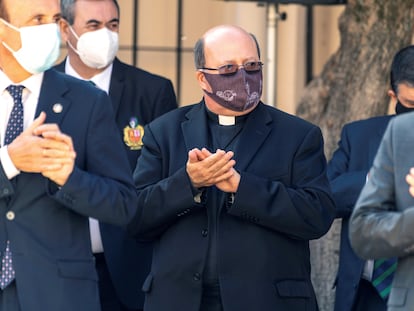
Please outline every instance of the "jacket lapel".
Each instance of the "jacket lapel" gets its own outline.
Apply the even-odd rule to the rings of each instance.
[[[124,85],[124,81],[126,78],[123,70],[120,69],[121,64],[117,58],[114,59],[113,65],[110,84],[109,91],[109,93],[115,114],[116,115],[120,106],[123,91]]]
[[[186,146],[188,151],[194,148],[198,148],[200,149],[204,147],[209,148],[209,133],[208,122],[206,114],[204,104],[204,100],[198,104],[194,105],[193,107],[186,115],[187,120],[183,122],[181,126]]]
[[[47,116],[46,121],[48,123],[55,123],[60,124],[70,105],[70,103],[67,99],[63,97],[63,94],[67,92],[68,88],[64,80],[56,77],[61,74],[52,69],[45,72],[44,75],[42,84],[38,103],[35,116],[38,117],[41,111],[45,112]]]
[[[369,149],[368,162],[369,160],[368,166],[370,167],[371,166],[373,162],[377,152],[384,133],[386,128],[388,124],[388,122],[383,122],[383,123],[376,127],[375,135],[369,141]]]
[[[234,157],[236,161],[236,168],[239,170],[243,170],[247,168],[262,145],[269,134],[271,129],[270,124],[273,120],[266,110],[264,104],[260,103],[253,111],[252,111],[248,117],[245,122],[246,122],[240,134],[238,146]]]

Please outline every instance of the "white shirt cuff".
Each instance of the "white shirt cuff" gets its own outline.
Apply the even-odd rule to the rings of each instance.
[[[0,160],[5,173],[9,180],[21,173],[20,172],[14,165],[8,153],[7,145],[0,148]]]

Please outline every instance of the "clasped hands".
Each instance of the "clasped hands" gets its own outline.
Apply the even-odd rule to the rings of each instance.
[[[226,152],[218,148],[214,154],[205,148],[200,149],[194,148],[188,152],[188,160],[186,166],[186,170],[194,187],[197,188],[208,187],[214,185],[223,192],[235,193],[238,188],[240,180],[240,174],[234,169],[235,161],[233,158],[234,153],[231,151]]]
[[[39,173],[53,181],[59,186],[63,186],[72,172],[74,167],[74,163],[76,155],[71,137],[61,132],[57,124],[53,124],[45,123],[46,117],[46,113],[42,112],[26,130],[25,130],[8,145],[8,151],[10,158],[15,166],[19,171],[33,173]]]

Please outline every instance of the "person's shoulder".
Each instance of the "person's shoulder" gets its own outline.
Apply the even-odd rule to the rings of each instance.
[[[350,130],[356,129],[361,130],[363,129],[387,125],[388,123],[395,115],[384,115],[382,116],[377,116],[359,120],[355,120],[345,124],[343,127],[345,129],[352,129]]]
[[[72,100],[76,100],[80,98],[87,99],[82,102],[87,105],[93,99],[99,98],[99,100],[107,96],[105,92],[92,84],[85,81],[66,74],[57,70],[52,68],[45,72],[43,83],[47,87],[56,89],[60,91],[64,97],[68,98],[72,98]]]
[[[64,83],[70,88],[82,88],[92,90],[99,90],[92,84],[87,82],[69,75],[54,68],[52,68],[45,72],[45,76],[46,76],[48,80],[50,80],[54,82],[60,81]]]
[[[132,78],[136,78],[143,82],[153,83],[158,82],[169,82],[171,81],[167,78],[162,76],[145,70],[138,67],[133,66],[123,62],[116,58],[113,63],[113,70],[117,71],[118,70],[124,72],[128,77]]]
[[[414,117],[414,112],[406,112],[408,113],[403,113],[396,116],[395,120],[392,122],[397,123],[401,123],[410,122],[412,124]]]
[[[304,119],[300,117],[279,109],[261,102],[260,107],[268,112],[271,117],[275,123],[275,124],[283,126],[294,126],[296,130],[297,129],[303,128],[304,129],[308,129],[313,127],[317,127],[318,126],[314,124],[309,121]]]
[[[195,109],[201,108],[200,103],[195,103],[189,105],[183,106],[165,113],[157,118],[150,122],[150,125],[154,127],[155,125],[156,127],[163,126],[161,127],[168,126],[173,126],[187,119],[187,113],[192,110]]]
[[[400,129],[404,131],[406,130],[412,132],[412,128],[414,123],[414,112],[409,112],[407,113],[403,113],[396,116],[390,123],[392,123],[393,124],[389,126],[396,129]]]
[[[396,115],[383,115],[381,116],[376,116],[358,120],[354,120],[343,125],[340,134],[342,138],[347,137],[347,140],[353,141],[353,143],[362,143],[367,140],[377,136],[372,135],[383,135],[390,121]]]

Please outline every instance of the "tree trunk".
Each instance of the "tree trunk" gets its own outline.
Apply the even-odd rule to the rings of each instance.
[[[386,92],[390,88],[389,77],[390,67],[393,56],[399,49],[410,44],[412,39],[414,14],[413,6],[414,0],[349,0],[339,22],[341,41],[340,48],[326,63],[321,74],[309,83],[298,105],[297,115],[321,127],[325,141],[325,150],[328,161],[336,148],[342,126],[347,122],[387,113],[389,100]],[[337,269],[339,246],[340,220],[336,220],[331,229],[325,237],[311,243],[312,276],[321,311],[333,311],[334,293],[333,287]]]

